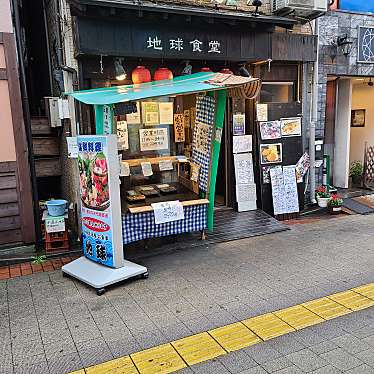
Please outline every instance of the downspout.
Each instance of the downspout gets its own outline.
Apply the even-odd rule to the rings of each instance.
[[[315,149],[316,127],[317,122],[318,118],[318,90],[319,68],[319,23],[317,18],[314,22],[314,33],[317,38],[317,49],[316,60],[313,67],[313,75],[312,98],[312,103],[309,133],[309,145],[310,167],[310,199],[312,204],[316,204],[315,192],[316,188],[316,184],[315,159]]]

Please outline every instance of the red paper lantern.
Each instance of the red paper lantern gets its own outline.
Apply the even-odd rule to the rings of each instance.
[[[137,84],[149,82],[151,81],[151,74],[149,70],[143,66],[137,66],[132,72],[132,80],[134,84]]]
[[[203,67],[199,70],[202,72],[212,72],[212,70],[208,67]]]
[[[173,74],[171,70],[167,68],[163,67],[161,67],[157,69],[154,74],[154,79],[155,81],[162,80],[169,80],[173,79]]]
[[[220,73],[225,74],[235,75],[234,74],[229,68],[224,68],[220,70]]]

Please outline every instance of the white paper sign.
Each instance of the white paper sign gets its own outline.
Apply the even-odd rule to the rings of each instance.
[[[45,222],[46,232],[49,233],[64,232],[65,230],[65,220],[64,216],[60,217],[50,217],[46,218]]]
[[[154,210],[155,224],[160,224],[168,222],[171,222],[184,219],[184,212],[182,204],[178,201],[173,201],[156,203],[150,204]]]
[[[257,117],[257,121],[261,122],[265,122],[268,121],[268,105],[266,104],[257,104],[256,107]]]
[[[283,166],[283,173],[285,193],[285,201],[286,213],[294,213],[299,212],[299,204],[297,187],[296,172],[294,164],[293,166]]]
[[[120,176],[129,176],[130,174],[130,167],[128,163],[128,162],[121,161],[120,166]]]
[[[236,180],[236,184],[247,184],[254,183],[253,165],[252,156],[250,153],[242,153],[240,154],[235,154],[234,157],[235,174]]]
[[[173,124],[174,119],[173,114],[173,102],[164,102],[166,103],[160,102],[159,105],[159,120],[160,124],[165,124],[165,125],[169,124]]]
[[[112,120],[113,122],[112,113],[112,108],[108,105],[103,105],[103,130],[105,135],[108,135],[112,133]]]
[[[66,137],[68,153],[68,157],[71,158],[78,158],[78,148],[77,137]]]
[[[154,175],[153,174],[152,166],[150,162],[142,162],[141,165],[143,175],[147,177],[150,176]]]
[[[125,121],[118,121],[117,124],[117,133],[118,139],[119,149],[126,150],[128,150],[129,146],[128,137],[128,131],[127,122]]]
[[[141,151],[146,151],[161,150],[168,149],[169,145],[168,128],[150,128],[146,129],[139,129],[140,139],[140,147]]]
[[[138,101],[136,104],[137,111],[135,113],[131,113],[126,115],[127,124],[139,124],[141,123],[140,112],[140,104]]]
[[[173,170],[173,165],[172,160],[168,159],[170,160],[160,160],[159,163],[159,169],[160,171],[164,171]]]
[[[285,198],[284,184],[282,166],[278,166],[270,169],[270,174],[272,190],[273,203],[274,215],[278,215],[286,213]]]
[[[252,150],[252,135],[244,135],[240,136],[234,136],[233,139],[233,153],[240,153],[251,152]]]
[[[248,184],[237,184],[236,187],[236,192],[237,200],[238,202],[245,201],[256,201],[256,185],[255,183],[252,183]]]
[[[70,118],[69,107],[69,103],[67,99],[58,99],[58,104],[59,118],[62,119],[68,119]]]

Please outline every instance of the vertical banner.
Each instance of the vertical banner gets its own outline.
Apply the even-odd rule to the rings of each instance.
[[[117,268],[123,266],[123,253],[120,200],[119,179],[119,167],[116,135],[102,136],[96,135],[78,136],[78,160],[80,179],[80,194],[82,206],[81,210],[82,216],[82,231],[84,255],[91,260],[110,267]]]

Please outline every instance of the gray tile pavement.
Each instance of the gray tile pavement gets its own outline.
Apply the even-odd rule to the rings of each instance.
[[[155,255],[139,260],[149,268],[151,278],[121,284],[109,289],[101,298],[90,288],[74,280],[62,277],[60,271],[41,273],[0,282],[0,373],[63,373],[216,327],[360,285],[374,281],[374,216],[353,216],[339,219],[294,226],[290,231],[265,236],[196,248],[182,248],[174,252]],[[212,361],[193,366],[181,372],[262,374],[267,373],[374,373],[374,308],[370,308],[241,350]]]

